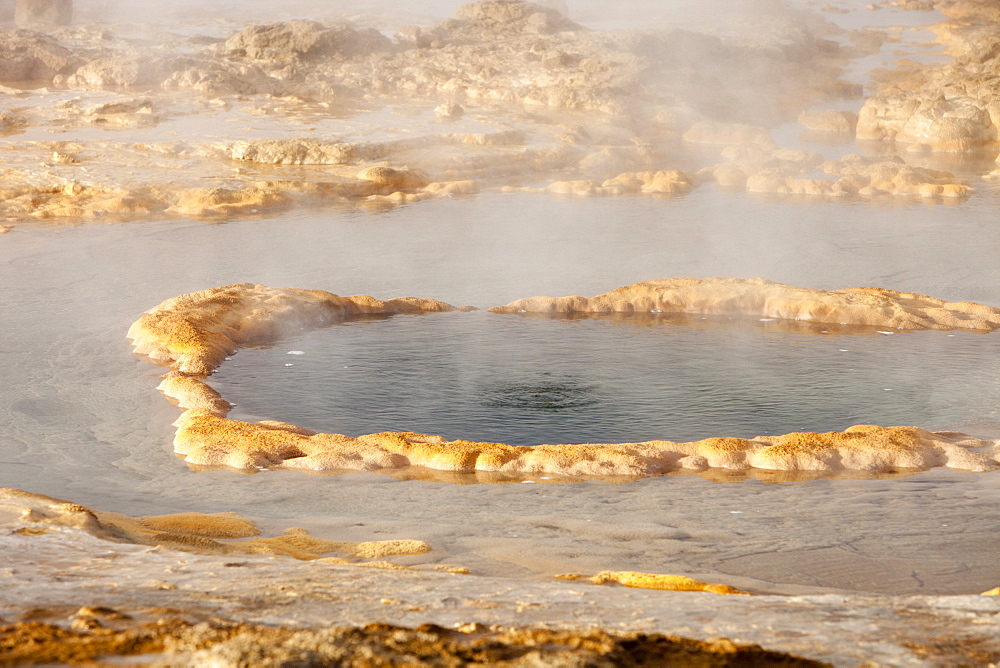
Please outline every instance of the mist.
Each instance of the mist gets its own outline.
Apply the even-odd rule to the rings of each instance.
[[[0,569],[0,584],[21,586],[2,619],[67,625],[67,610],[111,604],[136,621],[165,598],[200,592],[219,580],[203,574],[245,569],[244,585],[207,603],[172,598],[191,621],[265,619],[314,628],[318,620],[519,626],[527,615],[572,629],[586,607],[597,625],[695,637],[726,635],[844,665],[936,661],[945,666],[995,643],[1000,263],[994,241],[1000,187],[996,17],[989,4],[804,0],[546,1],[76,0],[71,24],[15,25],[13,0],[0,0],[0,536],[18,554],[39,555],[37,568]],[[183,533],[212,513],[239,513],[264,536],[266,558],[225,548],[236,538]],[[385,577],[343,541],[421,540],[421,551],[384,557],[402,572]],[[767,596],[637,590],[614,583],[663,583],[674,575]],[[343,562],[301,563],[303,579],[278,583],[290,566],[274,544],[310,545]],[[360,313],[381,309],[378,319],[329,316],[321,307],[352,295]],[[211,350],[198,372],[179,372],[174,354]],[[187,513],[167,542],[149,515]],[[161,308],[135,355],[129,326]],[[339,595],[344,582],[365,582],[360,598]],[[846,632],[830,616],[860,620]]]

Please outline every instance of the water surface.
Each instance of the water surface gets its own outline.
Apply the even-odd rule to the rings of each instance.
[[[485,193],[475,198],[423,203],[377,215],[338,209],[215,225],[173,221],[116,225],[20,227],[0,238],[4,344],[0,350],[0,483],[131,514],[235,510],[260,519],[266,530],[295,524],[344,541],[408,536],[429,541],[435,551],[423,559],[466,566],[478,573],[532,577],[620,568],[700,576],[762,591],[873,591],[899,593],[974,593],[994,586],[1000,575],[993,537],[1000,528],[1000,500],[994,476],[940,471],[895,479],[720,483],[695,476],[672,476],[622,483],[463,485],[362,474],[328,477],[281,471],[252,476],[189,470],[172,452],[172,422],[179,412],[154,389],[163,370],[135,357],[123,337],[131,321],[165,298],[211,286],[244,281],[389,297],[409,294],[486,307],[530,295],[594,294],[636,281],[667,276],[762,276],[795,285],[824,288],[875,285],[1000,305],[1000,271],[994,239],[996,196],[984,188],[964,206],[904,204],[882,206],[755,199],[703,189],[681,199],[566,199]],[[665,391],[630,420],[627,401],[603,410],[607,419],[576,434],[562,421],[505,440],[616,440],[665,436],[684,439],[728,431],[749,434],[803,428],[837,428],[853,422],[912,422],[988,436],[995,427],[994,336],[936,332],[858,337],[745,330],[582,320],[565,322],[475,313],[393,318],[320,330],[263,352],[281,359],[277,373],[304,374],[317,359],[325,383],[334,359],[395,375],[381,407],[410,412],[391,418],[339,414],[331,427],[360,432],[398,426],[454,435],[496,438],[520,423],[475,425],[426,408],[426,392],[438,392],[428,359],[401,357],[419,341],[441,337],[424,355],[449,357],[444,369],[463,378],[466,352],[497,361],[465,384],[501,402],[519,398],[503,384],[535,383],[553,362],[557,379],[604,401],[630,389],[626,374],[608,374],[607,349],[629,340],[627,374],[640,375],[644,355],[653,355],[686,378],[680,384],[645,375]],[[285,374],[285,385],[266,382],[256,407],[241,397],[239,411],[312,423],[284,395],[296,376]],[[807,395],[833,384],[840,398],[828,405]],[[393,394],[401,376],[418,390]],[[851,367],[865,383],[843,384]],[[257,352],[244,350],[233,359],[238,366]],[[256,382],[233,369],[233,381]],[[366,399],[337,395],[334,404]],[[505,350],[521,361],[499,360]]]
[[[479,313],[446,313],[359,320],[295,335],[272,346],[244,350],[222,366],[210,383],[237,406],[232,419],[281,419],[315,430],[356,435],[381,431],[416,431],[472,440],[527,445],[546,443],[626,442],[660,439],[686,441],[713,436],[753,437],[799,431],[838,431],[854,424],[919,425],[932,430],[971,428],[1000,436],[1000,387],[996,382],[1000,338],[981,334],[858,329],[778,321],[656,315],[574,319],[553,319]]]

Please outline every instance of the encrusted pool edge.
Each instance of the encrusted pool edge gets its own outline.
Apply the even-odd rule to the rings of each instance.
[[[854,425],[841,432],[798,432],[750,439],[719,437],[684,443],[661,440],[636,443],[515,445],[459,440],[409,432],[384,432],[358,436],[318,433],[280,421],[243,422],[227,418],[232,405],[203,380],[241,346],[275,342],[286,332],[319,327],[356,316],[376,314],[413,314],[475,309],[424,298],[405,297],[383,301],[368,296],[344,297],[323,291],[244,284],[221,286],[168,299],[137,320],[127,332],[137,353],[172,370],[158,387],[184,411],[175,423],[174,451],[194,467],[224,467],[246,472],[278,468],[306,471],[388,471],[414,467],[458,473],[491,473],[506,476],[540,476],[633,478],[684,471],[784,471],[889,473],[924,470],[940,466],[975,472],[1000,469],[1000,440],[986,440],[956,432],[932,432],[913,426]],[[631,285],[597,297],[532,298],[489,310],[504,313],[680,312],[717,314],[726,312],[906,329],[965,329],[984,333],[1000,327],[1000,309],[967,302],[948,302],[922,295],[869,287],[835,291],[795,288],[760,279],[664,279]]]

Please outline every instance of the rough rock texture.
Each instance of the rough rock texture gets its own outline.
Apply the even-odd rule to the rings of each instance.
[[[526,135],[517,129],[491,133],[480,133],[428,135],[379,142],[375,141],[340,142],[305,138],[274,140],[238,141],[229,146],[227,150],[233,160],[263,164],[286,165],[334,165],[378,161],[395,154],[410,150],[449,145],[472,145],[495,146],[520,145],[525,142]]]
[[[214,415],[225,417],[232,408],[232,404],[226,400],[215,390],[198,378],[176,371],[172,371],[165,375],[157,388],[169,399],[176,402],[179,407],[185,410],[192,409],[203,409]]]
[[[0,82],[6,83],[50,81],[58,74],[67,72],[73,69],[77,61],[70,51],[53,38],[30,30],[0,30],[0,54]]]
[[[167,69],[166,64],[158,60],[153,56],[143,56],[125,57],[116,56],[95,59],[82,66],[72,75],[66,79],[66,84],[71,87],[80,88],[92,88],[146,86],[159,84],[166,75]]]
[[[209,188],[188,190],[180,193],[175,204],[167,209],[168,213],[195,218],[226,218],[239,215],[280,212],[292,206],[292,199],[278,188],[254,186],[236,189],[230,188]]]
[[[910,166],[900,157],[869,158],[852,154],[837,160],[824,161],[820,155],[803,151],[784,149],[767,149],[752,145],[743,144],[726,147],[722,153],[729,161],[698,171],[698,179],[718,182],[720,187],[754,193],[787,196],[805,196],[829,199],[844,198],[869,199],[894,197],[917,198],[923,201],[953,201],[967,199],[974,191],[967,181],[945,171]],[[815,171],[826,173],[831,178],[817,178]]]
[[[464,5],[459,8],[454,17],[456,23],[466,22],[480,28],[498,31],[523,32],[544,34],[554,32],[583,30],[584,28],[572,21],[555,9],[531,2],[521,2],[517,0],[485,0]]]
[[[149,197],[146,193],[132,191],[112,186],[94,185],[84,185],[74,181],[39,186],[29,185],[15,185],[11,187],[0,187],[0,195],[4,199],[0,203],[0,210],[9,217],[26,216],[41,220],[63,219],[84,220],[130,220],[147,216],[163,208],[162,204]]]
[[[71,172],[34,142],[11,147],[19,165],[6,174],[0,217],[10,220],[124,220],[177,216],[212,220],[279,213],[293,206],[346,205],[375,210],[490,188],[520,189],[548,184],[547,192],[577,195],[677,195],[709,179],[728,189],[775,195],[866,198],[888,194],[919,197],[928,202],[963,199],[970,186],[948,175],[913,172],[876,184],[855,173],[825,180],[807,172],[817,165],[776,148],[769,129],[795,118],[829,137],[842,137],[854,118],[848,113],[803,111],[861,93],[838,78],[855,51],[830,40],[838,30],[815,14],[766,3],[745,14],[739,36],[720,36],[681,30],[600,31],[584,29],[554,9],[560,4],[489,0],[462,6],[452,18],[430,27],[405,27],[394,41],[368,28],[301,20],[243,27],[227,37],[166,30],[139,41],[116,33],[113,25],[73,27],[46,35],[26,30],[0,32],[0,83],[32,82],[31,90],[5,91],[5,95],[31,96],[31,114],[12,106],[16,122],[0,121],[0,134],[27,133],[49,127],[151,130],[134,144],[87,140],[91,163]],[[175,121],[204,135],[187,137],[184,155],[144,161],[152,145],[169,143],[163,133],[177,131]],[[743,154],[692,176],[678,175],[681,151],[708,160],[715,146]],[[373,166],[425,175],[417,179],[367,180],[362,175]],[[141,87],[143,97],[109,102],[107,92]],[[384,108],[401,102],[406,110],[384,125]],[[87,190],[68,198],[64,189],[75,182]],[[454,127],[454,133],[435,132],[430,123]],[[75,99],[66,99],[64,87],[81,91]],[[705,165],[684,162],[691,175]],[[383,114],[366,128],[366,114]],[[346,167],[326,170],[297,169],[309,166]],[[140,107],[100,110],[132,102]],[[200,94],[178,97],[176,89]],[[99,154],[102,170],[91,170]],[[345,126],[330,121],[350,117]]]
[[[374,29],[357,30],[344,25],[327,27],[315,21],[303,20],[293,20],[274,24],[250,26],[229,38],[224,45],[227,55],[267,61],[313,61],[333,59],[347,59],[391,49],[391,41]]]
[[[340,81],[383,93],[443,97],[459,104],[501,103],[556,109],[586,109],[621,116],[636,114],[645,117],[653,106],[675,106],[680,98],[705,117],[718,121],[772,122],[802,104],[803,95],[811,100],[837,97],[845,92],[830,59],[836,57],[836,47],[801,22],[790,27],[791,43],[787,51],[769,48],[748,39],[727,40],[680,30],[600,33],[584,30],[553,10],[530,3],[489,0],[462,7],[453,18],[429,29],[411,27],[401,32],[403,50],[393,56],[334,67]],[[783,70],[782,78],[763,75],[777,67]]]
[[[687,193],[695,187],[694,178],[688,173],[678,170],[659,170],[655,171],[633,172],[622,173],[613,178],[599,182],[592,180],[557,181],[544,188],[505,188],[505,192],[540,192],[587,197],[592,196],[616,196],[640,194],[655,195],[674,195]]]
[[[923,329],[992,331],[1000,327],[1000,309],[970,302],[949,302],[923,295],[870,287],[831,291],[793,287],[762,279],[711,278],[670,278],[642,282],[589,298],[576,296],[557,298],[539,297],[517,300],[505,306],[489,309],[499,313],[578,313],[651,312],[738,315],[762,318],[774,318],[911,330]]]
[[[431,665],[458,665],[475,660],[496,663],[498,657],[521,658],[530,665],[663,665],[676,655],[657,638],[680,631],[729,655],[734,645],[719,636],[845,666],[877,661],[881,665],[986,665],[1000,661],[1000,599],[994,596],[875,596],[871,595],[735,596],[584,584],[556,579],[531,580],[462,575],[438,565],[388,568],[390,561],[366,561],[346,564],[340,559],[294,559],[279,553],[238,553],[212,549],[212,543],[254,533],[253,523],[232,514],[195,515],[208,521],[209,540],[134,544],[118,533],[106,534],[108,513],[13,489],[0,494],[0,552],[6,556],[0,571],[0,663],[120,663],[116,653],[153,665],[299,665],[317,657],[337,658],[367,633],[325,635],[332,620],[359,627],[385,621],[412,628],[433,624],[458,632],[449,638],[478,648],[450,664],[448,647],[430,643],[434,653],[419,655]],[[369,666],[384,650],[397,666],[400,652],[410,660],[423,645],[410,643],[413,631],[394,629],[387,639],[379,630],[360,662]],[[179,535],[176,526],[191,527],[189,514],[140,518],[164,536]],[[591,640],[609,635],[623,639],[622,651],[602,659],[588,652]],[[506,649],[493,642],[499,635],[528,644],[527,654],[483,654]],[[676,663],[690,665],[703,645],[686,644]],[[439,634],[426,626],[415,632],[418,640],[430,642]],[[742,653],[733,659],[735,665],[755,665],[753,657]],[[781,658],[773,652],[761,656],[762,665],[773,665]],[[708,665],[726,665],[717,654]],[[594,629],[616,629],[622,636]],[[134,656],[137,651],[158,656]]]
[[[160,364],[173,367],[186,374],[207,375],[227,356],[242,346],[276,340],[286,333],[302,327],[315,328],[352,315],[369,314],[412,313],[455,310],[453,306],[435,300],[405,297],[383,301],[367,296],[343,297],[320,290],[304,290],[292,288],[274,288],[250,284],[235,284],[192,293],[169,299],[152,309],[130,327],[128,334],[137,352]]]
[[[406,169],[397,169],[384,165],[376,165],[362,170],[356,174],[359,179],[373,183],[381,188],[393,191],[416,189],[423,188],[430,184],[431,180],[426,174],[418,171]]]
[[[1000,88],[995,84],[1000,73],[1000,26],[996,23],[996,3],[962,0],[946,0],[936,3],[952,21],[934,29],[957,56],[953,61],[918,68],[888,83],[866,101],[859,113],[856,137],[861,140],[894,141],[908,146],[909,150],[947,152],[996,151],[1000,143]]]
[[[620,633],[597,631],[566,631],[532,628],[489,629],[472,624],[464,631],[427,624],[412,629],[384,623],[314,629],[279,628],[220,620],[196,625],[169,616],[150,623],[120,623],[117,611],[106,607],[90,615],[83,607],[73,616],[75,627],[72,631],[55,624],[29,621],[0,626],[0,659],[15,664],[85,663],[112,657],[155,655],[159,658],[147,664],[161,668],[198,665],[229,666],[353,665],[374,666],[456,666],[471,665],[596,667],[684,665],[698,667],[776,666],[815,667],[829,665],[792,655],[723,639],[708,642],[660,634]],[[115,628],[104,628],[103,617],[118,621]]]

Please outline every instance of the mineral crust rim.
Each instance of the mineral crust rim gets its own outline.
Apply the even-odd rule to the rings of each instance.
[[[1000,440],[986,440],[955,432],[932,432],[913,426],[854,425],[841,432],[798,432],[750,439],[717,437],[682,443],[663,440],[629,443],[517,445],[460,440],[409,432],[382,432],[356,437],[315,432],[276,420],[253,423],[227,419],[232,405],[203,380],[228,356],[242,346],[277,341],[286,332],[318,327],[358,315],[441,312],[473,309],[424,298],[405,297],[382,301],[368,296],[342,297],[325,291],[270,287],[245,283],[213,288],[172,298],[151,309],[128,330],[137,354],[172,369],[157,388],[184,410],[175,423],[174,451],[194,467],[224,467],[248,472],[278,468],[308,471],[381,471],[415,467],[458,473],[486,473],[521,478],[542,475],[634,478],[683,471],[859,471],[873,474],[923,470],[940,466],[979,472],[1000,469]],[[970,302],[948,302],[923,295],[876,288],[857,288],[835,291],[796,288],[761,279],[676,279],[649,280],[593,297],[531,298],[489,310],[502,313],[642,312],[737,313],[910,329],[959,329],[990,331],[1000,327],[1000,309]]]

